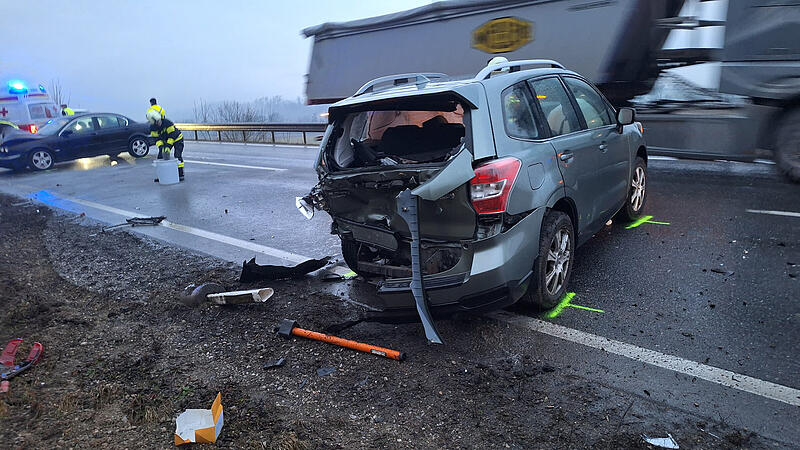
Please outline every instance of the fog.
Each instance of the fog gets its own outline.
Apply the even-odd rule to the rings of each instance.
[[[0,79],[17,78],[47,86],[57,79],[69,95],[71,107],[122,113],[142,121],[150,97],[156,96],[172,117],[179,119],[192,117],[194,104],[199,100],[214,102],[226,100],[247,101],[279,95],[292,101],[304,95],[304,75],[307,69],[312,40],[300,35],[302,28],[330,21],[347,21],[409,9],[429,3],[421,0],[398,0],[386,3],[367,0],[327,1],[247,1],[175,0],[163,2],[121,1],[102,2],[83,0],[28,0],[21,2],[2,0],[0,4],[0,27],[3,44],[0,54]]]

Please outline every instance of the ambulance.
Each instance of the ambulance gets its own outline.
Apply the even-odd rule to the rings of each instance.
[[[50,97],[42,84],[34,85],[29,85],[25,82],[20,80],[10,80],[0,83],[0,121],[6,121],[16,124],[22,130],[34,133],[49,120],[61,116],[61,109]]]

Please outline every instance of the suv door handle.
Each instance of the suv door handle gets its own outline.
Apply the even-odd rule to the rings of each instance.
[[[603,152],[606,152],[607,148],[607,146],[605,143],[601,143],[598,148]]]
[[[559,156],[560,160],[566,162],[574,158],[574,153],[568,150],[559,154]]]

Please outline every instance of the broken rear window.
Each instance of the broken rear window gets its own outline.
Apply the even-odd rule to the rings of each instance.
[[[346,115],[335,123],[336,127],[326,147],[326,156],[334,170],[350,169],[366,167],[439,162],[444,161],[457,152],[466,137],[466,131],[464,117],[465,111],[461,104],[456,104],[446,110],[397,109],[370,110],[354,112]]]

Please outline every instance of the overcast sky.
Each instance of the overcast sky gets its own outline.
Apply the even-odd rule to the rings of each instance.
[[[56,77],[71,95],[71,106],[122,113],[142,121],[150,97],[155,96],[174,117],[191,113],[192,102],[201,98],[210,101],[231,99],[247,101],[264,96],[281,95],[291,98],[304,95],[304,75],[307,70],[312,39],[306,39],[299,33],[303,28],[331,21],[345,21],[405,10],[430,3],[424,0],[303,0],[287,1],[265,0],[164,0],[160,1],[130,0],[91,1],[87,0],[0,0],[0,79],[18,78],[47,85]]]

